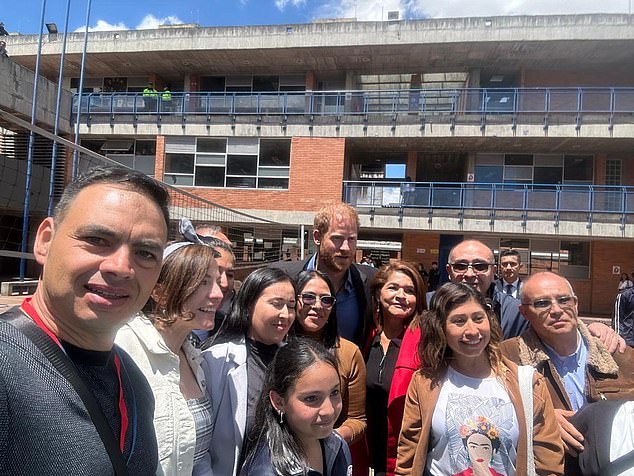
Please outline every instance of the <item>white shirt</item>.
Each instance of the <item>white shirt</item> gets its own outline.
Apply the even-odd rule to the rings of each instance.
[[[513,404],[501,381],[496,377],[481,379],[468,377],[449,367],[432,418],[430,449],[427,461],[427,470],[434,475],[454,475],[471,468],[473,463],[469,457],[478,459],[485,453],[484,463],[501,475],[515,476],[516,449],[519,437],[518,422]],[[494,438],[482,436],[491,434]],[[492,460],[486,460],[492,456]]]

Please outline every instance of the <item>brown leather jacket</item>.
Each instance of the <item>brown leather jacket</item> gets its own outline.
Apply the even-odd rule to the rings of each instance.
[[[346,339],[340,337],[339,346],[336,351],[339,367],[342,401],[343,405],[341,414],[334,428],[342,426],[348,426],[353,432],[353,438],[352,443],[358,441],[363,435],[367,426],[365,409],[366,389],[366,370],[364,360],[357,345]]]
[[[431,380],[416,372],[409,387],[404,410],[403,424],[399,441],[397,463],[394,475],[422,475],[425,469],[433,414],[441,389],[441,384],[432,387]],[[533,449],[537,474],[541,476],[552,476],[563,475],[564,449],[552,404],[547,391],[544,380],[539,374],[535,373],[533,383]],[[516,476],[527,476],[527,432],[524,413],[519,386],[517,365],[503,358],[504,370],[504,383],[514,407],[519,425],[519,436],[516,461]]]
[[[628,346],[624,354],[617,352],[611,356],[598,339],[591,336],[585,324],[579,322],[579,330],[588,347],[586,378],[586,399],[588,403],[600,400],[634,400],[634,349]],[[534,331],[530,328],[522,336],[506,340],[500,346],[503,355],[519,365],[530,365],[535,368],[544,376],[554,407],[558,409],[572,410],[569,398],[563,384],[562,380],[544,349],[542,342]]]

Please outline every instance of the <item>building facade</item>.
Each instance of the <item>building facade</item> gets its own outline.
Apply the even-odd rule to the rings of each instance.
[[[149,30],[90,33],[83,94],[78,98],[82,34],[69,34],[64,86],[75,93],[74,110],[80,109],[79,128],[82,145],[215,203],[288,225],[311,224],[314,212],[325,203],[343,199],[358,209],[362,219],[362,238],[375,244],[359,253],[379,253],[380,242],[401,243],[400,257],[430,266],[433,260],[445,264],[450,247],[463,238],[480,238],[496,251],[510,247],[521,250],[525,273],[551,268],[569,277],[579,294],[582,313],[609,315],[621,272],[634,272],[634,22],[632,15],[574,15],[373,22],[335,21],[297,25],[215,28],[186,25]],[[37,36],[12,36],[6,40],[13,61],[34,69]],[[62,38],[47,38],[42,49],[41,73],[54,81],[58,74]],[[157,91],[148,93],[149,82]]]

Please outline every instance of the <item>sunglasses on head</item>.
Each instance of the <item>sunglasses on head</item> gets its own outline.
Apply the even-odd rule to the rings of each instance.
[[[334,305],[336,301],[335,297],[331,295],[324,295],[318,296],[314,293],[306,292],[299,295],[305,305],[314,305],[318,298],[321,303],[323,307],[330,307]]]
[[[487,271],[492,264],[493,263],[481,262],[456,262],[454,263],[450,263],[450,265],[454,271],[464,273],[470,268],[472,268],[474,272],[483,273]]]

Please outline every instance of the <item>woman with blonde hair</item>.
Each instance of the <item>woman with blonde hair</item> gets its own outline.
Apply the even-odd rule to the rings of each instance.
[[[521,476],[537,474],[541,476],[563,474],[564,451],[552,403],[542,376],[531,370],[520,379],[520,371],[516,365],[502,356],[499,349],[501,330],[488,302],[473,287],[463,284],[446,283],[436,292],[421,324],[421,332],[425,337],[419,348],[421,367],[413,376],[406,399],[395,475],[492,475],[497,474]],[[519,388],[529,388],[528,393]]]

